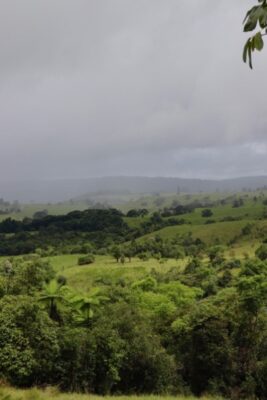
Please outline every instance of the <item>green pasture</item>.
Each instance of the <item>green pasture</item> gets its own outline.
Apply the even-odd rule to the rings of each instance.
[[[202,225],[185,225],[173,226],[167,227],[146,235],[137,240],[142,240],[152,238],[158,235],[163,239],[175,239],[175,237],[191,233],[193,238],[199,238],[205,243],[209,245],[217,244],[218,243],[227,244],[236,237],[240,237],[242,233],[242,229],[247,225],[247,221],[233,221],[229,222],[224,222]]]
[[[50,263],[53,267],[54,270],[58,273],[62,274],[68,269],[74,267],[78,265],[78,258],[82,255],[76,254],[64,254],[64,255],[45,257],[44,259],[50,262]]]
[[[207,220],[211,220],[219,222],[226,218],[233,218],[243,220],[256,220],[260,219],[263,215],[264,208],[262,204],[255,204],[251,203],[241,207],[235,208],[229,205],[223,206],[218,206],[210,208],[213,214],[212,216],[208,218],[202,217],[201,212],[202,214],[203,208],[197,208],[192,212],[181,216],[184,220],[193,224],[205,224]]]
[[[182,271],[189,260],[189,256],[179,260],[171,259],[165,259],[161,261],[151,258],[147,261],[143,261],[137,258],[133,258],[130,263],[127,259],[124,264],[117,263],[115,259],[109,256],[96,256],[95,263],[82,266],[78,265],[78,261],[79,255],[60,255],[47,258],[58,275],[62,275],[66,277],[68,285],[78,291],[85,292],[89,291],[93,287],[104,287],[107,285],[115,285],[123,281],[128,285],[135,281],[144,278],[154,270],[158,272],[166,272],[174,267],[178,268]],[[247,257],[254,258],[255,252],[260,243],[256,241],[253,242],[249,241],[241,244],[236,244],[231,247],[226,247],[224,254],[225,258],[230,259],[236,258],[243,259]],[[209,261],[206,256],[203,261]]]
[[[166,271],[173,267],[179,267],[183,269],[187,259],[179,260],[171,259],[160,261],[151,258],[149,261],[142,261],[134,257],[130,263],[127,259],[124,264],[116,262],[114,258],[107,256],[97,256],[96,261],[92,264],[80,266],[78,264],[79,255],[61,255],[47,258],[58,275],[64,275],[67,279],[68,285],[76,289],[84,292],[95,286],[101,287],[107,284],[115,284],[122,280],[129,283],[142,278],[149,274],[153,269],[157,271]]]

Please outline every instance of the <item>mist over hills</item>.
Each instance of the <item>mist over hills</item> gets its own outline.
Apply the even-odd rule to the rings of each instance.
[[[170,192],[174,193],[178,191],[190,193],[224,191],[228,192],[239,191],[246,189],[253,190],[267,186],[267,176],[244,177],[231,179],[215,180],[189,179],[169,177],[138,177],[115,176],[108,177],[81,179],[67,179],[30,181],[10,181],[0,182],[0,197],[10,201],[17,200],[24,203],[33,202],[56,202],[79,198],[84,199],[89,197],[94,194],[108,195],[113,194],[117,195],[124,194],[145,194],[161,192]]]

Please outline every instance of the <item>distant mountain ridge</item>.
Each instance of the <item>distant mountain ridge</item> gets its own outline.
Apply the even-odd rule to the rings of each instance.
[[[110,177],[106,177],[82,179],[67,179],[30,181],[10,181],[0,182],[0,197],[10,201],[17,200],[24,203],[33,202],[37,203],[66,201],[72,198],[77,198],[81,196],[86,199],[91,193],[127,194],[144,194],[164,192],[170,192],[174,193],[178,191],[183,192],[190,193],[223,191],[228,192],[247,190],[255,190],[259,188],[267,187],[267,176],[244,177],[218,180],[200,179],[191,179],[171,177],[141,177],[114,176]]]

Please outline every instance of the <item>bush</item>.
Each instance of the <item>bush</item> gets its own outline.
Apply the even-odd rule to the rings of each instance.
[[[139,255],[139,259],[142,261],[149,261],[150,257],[151,259],[151,254],[147,252],[143,252],[145,253],[140,253]]]
[[[78,265],[85,265],[94,263],[95,259],[94,255],[92,254],[88,254],[88,255],[80,257],[79,257],[78,261]]]
[[[267,245],[265,244],[262,245],[256,250],[255,255],[262,261],[266,260],[267,258]]]
[[[210,209],[204,209],[204,211],[203,209],[201,213],[202,217],[206,218],[209,217],[210,217],[214,214],[213,213]]]
[[[65,276],[61,275],[60,274],[57,278],[57,283],[61,286],[63,286],[67,284],[67,278]]]

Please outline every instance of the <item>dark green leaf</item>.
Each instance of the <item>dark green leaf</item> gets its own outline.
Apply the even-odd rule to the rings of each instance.
[[[261,32],[258,32],[254,37],[254,42],[255,48],[259,51],[263,50],[264,44]]]

